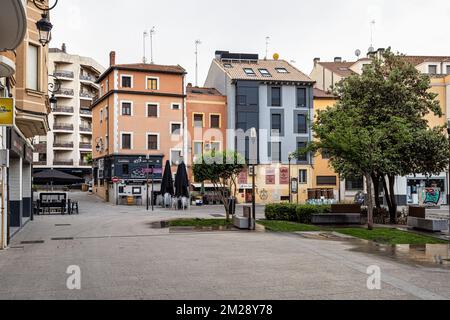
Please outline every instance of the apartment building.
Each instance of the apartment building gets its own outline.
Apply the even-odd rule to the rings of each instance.
[[[224,151],[226,148],[227,109],[227,101],[226,96],[222,95],[219,91],[214,88],[194,87],[189,83],[186,90],[187,97],[186,101],[187,109],[187,132],[188,146],[187,151],[188,155],[188,159],[187,163],[189,172],[193,182],[194,188],[201,189],[201,184],[195,183],[192,173],[192,166],[198,158],[200,158],[204,153],[214,151]]]
[[[134,64],[116,64],[116,52],[110,52],[110,67],[101,75],[97,82],[100,86],[100,97],[92,104],[93,126],[94,192],[105,200],[118,204],[145,204],[147,199],[147,181],[152,180],[152,188],[155,198],[159,191],[163,165],[169,160],[175,173],[176,165],[187,159],[186,147],[187,141],[184,133],[186,120],[185,69],[178,65]]]
[[[258,54],[232,53],[225,51],[217,51],[215,58],[212,62],[205,84],[206,87],[213,87],[227,97],[227,149],[239,151],[248,162],[257,161],[257,172],[243,172],[239,178],[239,202],[251,202],[253,197],[251,184],[252,178],[251,174],[256,174],[256,202],[261,203],[268,203],[280,201],[288,201],[290,197],[290,178],[297,178],[300,184],[299,193],[291,197],[293,201],[305,202],[308,197],[308,191],[313,185],[313,157],[307,153],[298,161],[291,159],[289,155],[301,148],[305,148],[312,139],[311,122],[313,111],[313,80],[284,60],[274,60],[259,59]]]
[[[429,75],[431,79],[431,87],[430,91],[437,94],[444,116],[440,118],[433,115],[428,115],[427,118],[430,127],[441,126],[446,125],[450,115],[450,56],[419,56],[407,55],[402,57],[413,65],[421,72]],[[367,57],[353,61],[344,61],[341,57],[336,57],[332,62],[324,62],[319,58],[314,59],[314,66],[310,76],[316,83],[316,88],[329,93],[337,83],[348,76],[353,75],[362,74],[363,69],[365,64],[370,64],[374,56],[379,56],[383,53],[384,49],[378,49],[377,51],[369,52]],[[422,176],[396,177],[395,194],[400,205],[413,204],[419,204],[419,192],[421,188],[427,188],[431,187],[440,188],[444,205],[448,203],[447,197],[448,189],[447,173],[443,172],[436,176],[428,177]],[[363,178],[356,177],[343,182],[343,190],[341,190],[343,197],[349,200],[353,198],[356,192],[364,190],[364,183]]]
[[[34,172],[39,172],[45,169],[54,168],[64,172],[90,180],[92,175],[92,165],[88,160],[92,154],[92,112],[90,108],[94,99],[98,98],[100,88],[96,81],[105,70],[101,65],[91,58],[67,53],[67,46],[63,44],[61,48],[51,48],[49,54],[49,80],[57,90],[54,94],[58,102],[53,106],[49,117],[49,125],[52,130],[47,135],[35,137]]]
[[[33,155],[32,138],[36,135],[45,135],[49,129],[47,117],[49,110],[49,101],[47,91],[47,72],[48,50],[39,43],[39,34],[36,24],[43,12],[36,7],[31,1],[14,1],[8,0],[2,2],[2,9],[0,13],[0,27],[3,31],[0,40],[0,91],[1,119],[0,140],[1,194],[2,204],[0,224],[0,249],[5,248],[11,239],[32,217],[32,169]],[[48,1],[40,1],[44,6]]]

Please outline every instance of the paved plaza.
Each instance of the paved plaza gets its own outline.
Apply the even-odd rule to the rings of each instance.
[[[0,252],[0,299],[257,299],[450,299],[450,268],[444,265],[415,263],[358,249],[350,242],[306,238],[296,234],[280,234],[265,232],[197,232],[186,230],[178,233],[168,229],[153,229],[151,223],[178,217],[193,217],[208,218],[223,213],[222,207],[204,207],[182,212],[159,209],[152,213],[136,207],[118,207],[103,203],[92,195],[78,193],[70,196],[80,201],[80,215],[68,216],[38,216],[13,238],[10,249]],[[367,268],[373,265],[381,267],[382,290],[367,290]],[[81,290],[68,290],[66,283],[68,277],[67,268],[74,265],[81,268]],[[257,214],[262,217],[262,207]]]

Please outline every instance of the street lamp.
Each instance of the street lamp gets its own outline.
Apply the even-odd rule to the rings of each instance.
[[[258,157],[257,156],[257,147],[255,151],[255,146],[257,146],[257,132],[256,128],[251,128],[250,138],[252,146],[250,154],[251,155],[250,159],[249,159],[252,166],[253,175],[252,176],[252,216],[251,220],[249,224],[250,230],[256,230],[256,181],[255,183],[256,170],[255,168]]]
[[[43,11],[43,13],[40,20],[36,22],[36,26],[39,32],[39,41],[44,48],[50,41],[51,39],[51,31],[53,27],[53,26],[49,19],[49,15],[48,12],[54,8],[55,8],[58,2],[58,0],[56,0],[54,4],[51,6],[45,6],[37,0],[33,0],[33,4],[39,9]]]
[[[51,98],[50,96],[49,101],[52,107],[52,111],[55,104],[56,106],[57,101],[57,97],[56,99],[55,94],[56,93],[60,90],[61,86],[61,85],[58,78],[55,76],[51,74],[48,76],[53,78],[53,82],[49,82],[48,85],[48,92],[51,93]]]
[[[291,177],[291,163],[294,157],[294,156],[291,152],[288,157],[289,165],[289,202],[291,205],[292,201],[292,194]]]
[[[448,189],[447,192],[449,196],[448,197],[447,204],[449,208],[449,226],[448,235],[450,239],[450,161],[449,163],[449,168],[448,175],[449,179],[447,189]],[[450,120],[448,120],[447,127],[448,136],[449,140],[449,149],[450,147]]]

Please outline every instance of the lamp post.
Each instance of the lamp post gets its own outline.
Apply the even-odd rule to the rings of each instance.
[[[293,154],[291,154],[293,153],[289,154],[288,158],[289,164],[289,202],[291,205],[292,201],[292,193],[291,176],[291,162],[293,158]]]
[[[252,147],[250,151],[250,159],[249,159],[252,166],[253,175],[252,176],[252,217],[250,220],[249,224],[250,230],[256,230],[256,183],[255,179],[256,175],[256,163],[258,159],[257,154],[257,147],[255,151],[255,146],[257,146],[257,131],[256,128],[252,128],[250,138]]]
[[[33,0],[33,4],[39,9],[43,11],[42,15],[40,20],[36,22],[36,26],[39,32],[39,41],[44,48],[50,41],[51,39],[51,31],[53,27],[53,26],[49,19],[49,11],[56,7],[58,0],[55,0],[55,2],[51,7],[50,5],[46,6],[44,5],[40,2],[36,0]]]
[[[448,180],[447,192],[449,196],[448,197],[447,204],[449,208],[449,217],[448,226],[449,224],[448,236],[450,239],[450,160],[449,163]],[[450,147],[450,120],[448,120],[447,127],[448,136],[449,140],[449,149]]]

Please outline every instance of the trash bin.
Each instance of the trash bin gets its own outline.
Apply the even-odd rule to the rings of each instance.
[[[236,213],[236,205],[237,201],[235,197],[231,197],[228,199],[229,205],[229,211],[230,215],[235,215]]]

